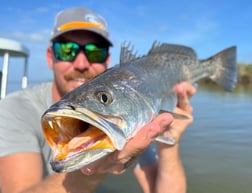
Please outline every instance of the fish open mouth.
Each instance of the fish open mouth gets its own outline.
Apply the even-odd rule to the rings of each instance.
[[[116,149],[121,146],[118,142],[123,143],[125,140],[123,134],[116,128],[111,124],[94,113],[89,111],[86,109],[82,109],[82,112],[74,110],[68,109],[59,109],[55,110],[49,110],[43,115],[41,120],[43,132],[45,138],[52,150],[53,154],[52,161],[56,162],[69,159],[73,159],[78,156],[84,152],[90,152],[92,151],[97,152],[98,149],[106,149],[107,152],[112,152]]]
[[[65,115],[53,115],[48,114],[47,116],[43,117],[42,122],[42,126],[44,135],[53,152],[53,160],[56,161],[62,160],[79,154],[84,151],[88,151],[101,148],[103,149],[107,148],[114,152],[115,148],[109,138],[104,132],[93,125],[89,124],[89,123],[73,117]]]

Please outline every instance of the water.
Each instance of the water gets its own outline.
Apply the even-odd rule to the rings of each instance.
[[[252,193],[252,118],[252,88],[246,88],[232,93],[228,93],[211,88],[206,89],[199,86],[197,94],[191,99],[194,110],[194,122],[186,131],[181,142],[181,157],[184,165],[187,178],[188,188],[188,193]],[[109,176],[106,181],[109,185],[102,192],[122,192],[141,192],[141,191],[134,177],[129,171],[121,176]]]
[[[251,181],[252,173],[252,96],[251,91],[230,93],[216,92],[210,92],[209,90],[199,89],[197,95],[191,100],[194,107],[194,113],[195,121],[188,129],[185,134],[181,143],[181,153],[186,172],[188,184],[188,193],[211,193],[215,192],[242,193],[251,193],[252,191]]]

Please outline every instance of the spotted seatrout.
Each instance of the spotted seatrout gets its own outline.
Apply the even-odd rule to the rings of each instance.
[[[122,46],[121,59],[120,64],[111,68],[91,81],[81,86],[67,94],[59,101],[51,106],[43,115],[41,121],[44,135],[52,150],[53,154],[51,162],[52,168],[57,172],[67,172],[75,170],[87,165],[116,150],[121,150],[129,139],[135,135],[138,130],[151,121],[158,115],[161,110],[172,112],[176,106],[177,98],[173,88],[178,83],[184,81],[192,83],[204,77],[209,77],[225,90],[231,91],[235,86],[237,79],[236,48],[235,46],[228,48],[209,58],[204,60],[197,59],[196,53],[189,47],[164,43],[160,44],[154,43],[147,55],[140,57],[136,57],[127,46]],[[165,143],[171,143],[170,139],[160,136],[156,139]]]

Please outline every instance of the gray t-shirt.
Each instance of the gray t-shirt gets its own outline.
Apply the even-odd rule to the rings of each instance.
[[[29,88],[9,94],[6,98],[0,101],[0,157],[11,154],[23,152],[34,152],[41,153],[43,160],[44,172],[43,176],[45,177],[49,175],[53,172],[49,163],[51,154],[50,148],[43,136],[41,124],[41,117],[44,112],[53,104],[52,93],[52,83],[48,82]],[[156,162],[155,152],[153,152],[153,148],[149,148],[141,157],[138,161],[138,166],[142,166],[150,164]]]

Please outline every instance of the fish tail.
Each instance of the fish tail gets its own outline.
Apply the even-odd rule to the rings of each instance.
[[[232,47],[226,49],[218,53],[210,58],[210,60],[213,60],[216,65],[214,65],[213,73],[209,76],[211,80],[212,80],[217,83],[220,87],[228,91],[229,91],[233,90],[237,82],[237,70],[236,51],[236,46],[232,46]]]

